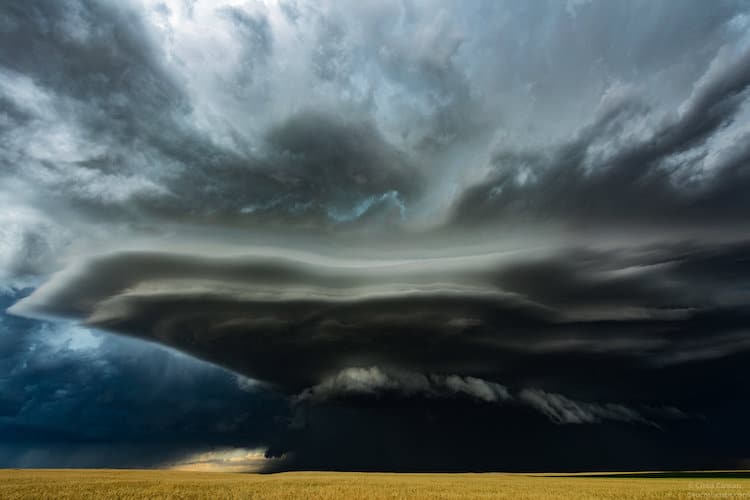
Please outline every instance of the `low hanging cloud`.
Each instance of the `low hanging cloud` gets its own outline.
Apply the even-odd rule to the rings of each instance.
[[[377,367],[362,368],[347,368],[294,396],[295,403],[323,403],[327,401],[355,397],[381,397],[458,398],[463,397],[487,403],[497,404],[515,402],[527,405],[557,424],[594,424],[606,420],[659,426],[645,418],[637,411],[624,405],[611,403],[602,404],[576,401],[560,394],[550,393],[537,389],[522,389],[515,398],[508,388],[498,383],[468,376],[428,374],[384,370]],[[650,413],[658,413],[655,408]],[[681,413],[679,409],[672,410]]]
[[[576,424],[595,423],[607,420],[641,423],[656,426],[653,422],[647,420],[638,412],[623,405],[610,403],[606,404],[589,403],[572,400],[560,394],[550,393],[537,389],[524,389],[519,395],[519,399],[541,412],[552,421],[559,424]]]
[[[384,371],[377,367],[367,368],[348,368],[312,387],[305,390],[295,397],[296,402],[312,401],[319,402],[340,397],[363,395],[374,396],[392,394],[405,396],[436,397],[434,398],[463,396],[487,402],[495,403],[513,399],[505,386],[500,384],[473,377],[463,377],[456,375],[438,375],[434,374],[424,375],[419,373]]]

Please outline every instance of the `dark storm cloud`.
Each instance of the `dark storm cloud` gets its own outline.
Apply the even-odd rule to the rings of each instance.
[[[260,447],[285,427],[277,418],[285,413],[286,403],[258,386],[250,392],[243,390],[235,375],[172,352],[132,340],[89,331],[71,324],[40,323],[4,315],[0,315],[0,423],[0,463],[4,467],[139,467],[164,465],[201,450],[211,450],[221,447]],[[0,296],[4,308],[18,297]]]
[[[26,195],[36,200],[37,206],[72,206],[82,209],[93,206],[102,217],[109,211],[123,210],[125,201],[165,193],[151,162],[162,158],[161,150],[187,138],[178,118],[190,107],[177,80],[160,62],[161,52],[145,29],[143,18],[127,5],[85,1],[43,2],[4,4],[1,11],[7,26],[0,34],[4,50],[0,51],[1,77],[5,90],[23,110],[24,119],[15,121],[13,133],[7,134],[2,142],[2,160],[5,164],[3,180],[32,184],[34,189],[25,189]]]
[[[147,34],[142,17],[127,5],[117,5],[84,0],[72,0],[63,2],[29,2],[22,4],[6,4],[3,8],[4,27],[2,34],[4,49],[0,54],[0,62],[5,69],[14,71],[33,79],[38,85],[52,90],[59,96],[89,101],[91,114],[79,118],[91,120],[91,127],[106,125],[105,129],[119,125],[119,132],[126,134],[136,129],[156,131],[160,120],[167,117],[159,114],[148,116],[146,110],[169,110],[180,105],[184,98],[173,75],[169,74],[160,62],[160,51],[154,44],[155,40]],[[96,110],[102,111],[98,116],[93,115]]]
[[[497,407],[484,404],[457,404],[455,400],[420,400],[414,403],[386,401],[375,402],[371,399],[358,401],[357,406],[338,404],[309,406],[295,419],[295,427],[272,452],[288,451],[286,459],[271,466],[271,470],[290,469],[450,471],[538,471],[623,470],[636,464],[643,469],[673,468],[678,467],[692,468],[711,463],[728,466],[744,455],[747,441],[742,435],[734,436],[712,421],[691,419],[667,422],[661,430],[653,426],[606,421],[596,424],[554,425],[544,416],[530,407],[507,405]],[[731,416],[733,411],[745,411],[744,403],[736,402],[712,414],[735,428],[741,428],[740,420]]]
[[[640,66],[651,69],[658,54],[668,60],[685,49],[689,27],[697,66],[679,86],[692,89],[679,110],[661,120],[661,107],[649,110],[635,98],[611,106],[560,148],[544,147],[522,152],[503,149],[492,160],[496,168],[484,181],[460,194],[454,217],[462,223],[520,215],[551,217],[575,223],[581,219],[636,220],[721,217],[736,220],[746,211],[737,186],[746,181],[740,166],[748,154],[740,145],[721,151],[722,164],[702,182],[685,172],[711,152],[702,150],[686,160],[674,157],[718,134],[740,109],[747,81],[747,54],[734,32],[742,28],[739,4],[721,2],[708,14],[700,3],[681,10],[669,34],[646,27],[637,41],[618,30],[596,30],[596,22],[608,27],[626,11],[611,15],[599,5],[555,6],[555,22],[540,31],[537,43],[556,36],[560,43],[530,54],[528,65],[509,72],[484,62],[481,46],[525,50],[522,37],[507,39],[496,29],[509,21],[491,5],[479,5],[451,16],[448,9],[425,9],[420,5],[351,6],[339,12],[302,5],[296,9],[308,24],[291,26],[320,45],[312,65],[309,89],[322,92],[320,100],[308,99],[289,108],[273,108],[290,77],[272,64],[275,55],[297,62],[284,49],[284,32],[276,33],[267,7],[217,7],[210,11],[237,46],[237,54],[226,54],[233,66],[223,69],[191,60],[182,52],[174,19],[186,6],[111,4],[86,0],[31,2],[4,6],[0,79],[5,83],[3,124],[13,129],[4,140],[2,159],[15,181],[23,181],[34,204],[78,209],[77,217],[99,220],[107,214],[135,224],[157,224],[165,220],[280,226],[334,226],[382,209],[391,225],[409,216],[445,210],[421,198],[433,188],[440,192],[455,192],[455,186],[441,186],[441,179],[471,178],[482,161],[466,153],[481,155],[492,135],[509,126],[501,111],[507,99],[525,89],[527,101],[560,100],[576,86],[567,72],[555,90],[541,83],[552,63],[559,76],[574,67],[569,52],[585,50],[569,33],[578,24],[587,29],[581,37],[608,50],[602,54],[615,81],[623,81]],[[221,124],[204,114],[204,91],[217,97],[216,110],[227,109]],[[508,5],[509,12],[530,23],[544,17],[545,10]],[[635,43],[659,47],[657,52],[631,47]],[[377,95],[377,85],[389,90],[388,98]],[[510,80],[511,73],[527,82],[523,86]],[[413,44],[402,38],[405,32],[414,33]],[[655,16],[669,9],[656,6]],[[422,211],[407,210],[425,203]]]
[[[166,50],[144,27],[144,15],[128,4],[114,5],[85,1],[13,4],[3,7],[7,28],[0,34],[5,48],[0,55],[1,77],[7,88],[7,124],[16,128],[2,141],[5,178],[34,185],[29,195],[40,205],[51,205],[75,210],[75,217],[90,221],[105,218],[146,225],[164,221],[198,221],[232,225],[245,224],[267,227],[274,222],[306,226],[329,226],[384,212],[387,221],[400,223],[405,205],[418,191],[420,175],[404,153],[387,142],[369,117],[314,109],[314,105],[274,121],[252,149],[248,143],[236,147],[215,141],[195,125],[190,96],[179,74],[165,63]],[[217,12],[243,40],[242,72],[250,79],[274,48],[267,19],[235,8],[221,8]],[[55,135],[56,141],[46,153],[38,150],[46,145],[28,141],[29,136]]]
[[[250,157],[194,146],[190,152],[184,153],[186,162],[204,162],[192,165],[180,176],[168,181],[167,189],[176,195],[144,200],[139,206],[156,216],[168,219],[203,221],[230,225],[287,226],[324,228],[380,213],[396,224],[403,218],[403,204],[416,195],[419,177],[403,154],[388,145],[370,123],[313,111],[302,111],[270,130],[263,153]]]
[[[152,465],[223,446],[269,447],[276,468],[455,470],[736,466],[747,454],[745,369],[750,358],[750,246],[746,232],[750,118],[750,4],[744,1],[611,2],[245,2],[157,1],[35,0],[0,5],[0,294],[44,283],[9,309],[39,321],[2,317],[0,400],[0,462],[12,465]],[[90,332],[78,324],[162,344],[244,375],[243,388],[260,381],[263,391],[243,392],[230,373],[130,339]],[[119,458],[106,462],[102,450],[116,442]],[[179,378],[159,370],[186,362]]]
[[[496,152],[493,174],[464,192],[462,180],[475,178],[491,137],[510,127],[504,110],[523,103],[587,99],[590,111],[601,95],[601,84],[592,96],[572,95],[577,87],[568,73],[582,44],[568,33],[580,24],[593,46],[606,46],[607,81],[624,82],[640,67],[653,68],[658,53],[630,47],[635,41],[617,29],[602,31],[593,28],[629,14],[618,7],[614,17],[598,5],[554,6],[555,22],[539,30],[537,42],[513,34],[507,14],[533,24],[546,16],[544,9],[482,5],[456,12],[419,5],[350,6],[340,10],[297,4],[298,20],[283,29],[274,23],[271,8],[255,5],[207,7],[204,24],[224,35],[227,46],[201,48],[199,42],[180,31],[179,15],[194,23],[194,4],[151,7],[124,2],[116,5],[89,0],[30,2],[3,6],[2,52],[0,58],[5,134],[1,146],[5,188],[18,194],[14,204],[35,206],[59,226],[62,217],[84,224],[153,229],[164,223],[202,223],[287,232],[294,230],[383,234],[411,223],[430,225],[443,216],[449,196],[456,195],[452,228],[482,225],[482,221],[532,216],[575,224],[588,220],[646,222],[677,219],[737,221],[747,211],[741,196],[745,151],[740,145],[719,150],[719,165],[697,176],[680,173],[716,153],[709,147],[684,160],[674,155],[721,133],[740,109],[747,78],[747,55],[736,33],[742,26],[741,8],[724,1],[703,16],[700,3],[680,11],[670,33],[674,43],[660,31],[644,26],[638,43],[657,45],[662,58],[673,59],[684,50],[688,27],[695,59],[689,72],[677,64],[680,91],[692,89],[680,108],[661,120],[661,106],[648,107],[637,98],[608,97],[597,118],[563,146]],[[518,72],[502,71],[479,49],[490,46],[507,56]],[[294,59],[289,43],[316,44],[310,59]],[[558,73],[555,90],[542,83],[551,69]],[[519,51],[530,52],[525,67],[510,56]],[[530,50],[547,38],[560,38],[542,51]],[[680,162],[679,168],[661,164],[665,159]],[[669,8],[648,6],[659,16]],[[316,97],[299,100],[306,89]]]
[[[747,273],[743,265],[748,247],[746,243],[707,247],[692,245],[622,249],[616,251],[572,250],[545,256],[521,255],[442,259],[394,263],[331,263],[262,256],[224,259],[166,254],[131,253],[102,257],[67,270],[10,309],[15,314],[60,316],[82,320],[90,325],[162,343],[271,384],[291,394],[316,385],[351,367],[476,377],[518,389],[531,388],[565,393],[571,388],[588,401],[612,400],[602,392],[609,384],[617,385],[623,404],[647,394],[648,404],[670,404],[688,395],[686,388],[670,387],[674,380],[664,375],[647,389],[623,383],[624,378],[647,379],[668,366],[687,366],[695,362],[716,362],[746,356],[748,345]],[[691,394],[701,393],[709,387],[692,387]]]
[[[599,224],[623,224],[695,226],[728,225],[733,228],[744,221],[750,211],[743,192],[748,180],[747,164],[750,159],[746,130],[729,146],[714,154],[706,143],[737,119],[747,96],[750,83],[750,50],[726,46],[721,48],[702,77],[696,81],[691,94],[675,111],[665,116],[654,116],[650,107],[635,95],[622,92],[603,101],[597,117],[588,125],[578,130],[572,139],[557,147],[538,150],[501,150],[494,155],[491,171],[486,178],[462,194],[453,214],[457,222],[481,224],[489,219],[510,219],[524,217],[561,220],[572,225]]]

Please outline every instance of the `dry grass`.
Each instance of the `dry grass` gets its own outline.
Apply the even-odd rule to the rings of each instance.
[[[520,500],[529,499],[717,499],[750,499],[750,479],[707,477],[703,478],[582,477],[568,476],[556,477],[515,474],[387,474],[365,473],[322,473],[304,472],[269,475],[199,472],[119,470],[0,470],[0,498],[5,500],[58,498],[71,499],[135,499],[158,498],[189,499],[364,499],[481,499],[494,498]]]

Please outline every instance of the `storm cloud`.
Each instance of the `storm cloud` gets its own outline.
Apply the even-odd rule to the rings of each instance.
[[[537,253],[509,253],[391,262],[301,259],[274,255],[225,258],[158,253],[129,253],[98,257],[65,270],[9,309],[10,313],[74,319],[91,326],[162,343],[266,383],[288,394],[305,393],[309,399],[326,399],[326,393],[374,393],[390,389],[406,395],[471,394],[470,381],[508,385],[517,390],[547,388],[560,391],[573,386],[578,393],[600,400],[607,385],[617,387],[617,395],[633,402],[649,392],[649,404],[672,404],[700,389],[690,386],[669,388],[673,379],[662,371],[675,365],[675,377],[699,361],[714,361],[699,375],[703,379],[714,370],[719,378],[722,359],[750,354],[745,261],[747,242],[706,248],[692,244],[609,249],[571,249]],[[540,393],[529,392],[521,400],[540,403]],[[648,388],[626,382],[653,378]],[[565,421],[550,409],[542,410],[554,420]]]
[[[750,235],[747,231],[750,145],[750,4],[743,0],[668,2],[345,2],[265,2],[41,0],[0,6],[0,294],[8,299],[0,354],[9,371],[0,388],[0,429],[6,434],[31,422],[70,456],[59,464],[89,464],[101,459],[97,446],[124,430],[141,449],[122,447],[122,465],[221,462],[227,449],[257,459],[267,449],[268,470],[295,468],[391,470],[505,470],[666,467],[737,467],[747,459],[739,433],[749,409],[744,381],[750,355]],[[97,391],[114,394],[99,407],[104,428],[94,437],[50,425],[56,412],[67,417],[75,411],[52,402],[57,392],[91,412]],[[51,447],[24,430],[0,458],[6,464],[56,464]],[[116,395],[128,379],[137,386],[164,359],[183,359],[187,379],[169,380],[159,389]],[[78,350],[49,339],[70,333],[104,347]],[[139,424],[124,425],[116,401],[142,408]],[[180,414],[159,406],[158,398],[180,390]],[[34,356],[60,360],[61,366],[33,372]],[[268,410],[247,415],[239,408],[263,403]],[[154,435],[165,452],[144,452]],[[22,450],[45,449],[35,459]],[[142,366],[126,353],[144,355]]]

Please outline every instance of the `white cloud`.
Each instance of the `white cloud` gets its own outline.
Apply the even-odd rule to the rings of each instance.
[[[227,448],[195,453],[187,456],[175,462],[164,465],[168,469],[197,472],[258,472],[268,465],[268,460],[281,460],[279,459],[266,459],[265,454],[266,450],[261,448],[255,449],[233,448]]]
[[[462,396],[480,400],[490,403],[497,403],[513,399],[505,387],[499,384],[473,377],[465,377],[454,375],[423,374],[400,370],[384,370],[375,366],[366,368],[347,368],[326,379],[296,396],[296,401],[323,401],[338,397],[362,395],[378,396],[390,393],[405,396],[418,396],[440,398]]]
[[[64,229],[55,224],[40,212],[32,209],[0,205],[0,281],[3,285],[18,288],[35,285],[40,277],[54,270],[58,264],[58,258],[69,242],[70,234]]]
[[[657,425],[646,419],[637,411],[621,404],[607,403],[603,404],[577,401],[560,394],[552,393],[537,389],[523,389],[518,398],[546,416],[552,421],[559,424],[587,424],[596,423],[606,420],[641,423],[640,424]]]

